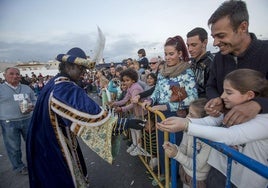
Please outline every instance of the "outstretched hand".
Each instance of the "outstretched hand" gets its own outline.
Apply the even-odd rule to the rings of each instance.
[[[225,116],[223,122],[223,124],[227,125],[228,127],[234,125],[243,123],[252,119],[260,112],[261,108],[261,107],[257,102],[253,101],[250,101],[248,102],[234,106]]]
[[[134,96],[131,100],[132,103],[138,103],[140,98],[140,95],[135,95],[137,96]]]
[[[182,131],[185,129],[185,124],[186,124],[188,120],[184,118],[176,117],[172,117],[168,118],[164,120],[160,123],[157,123],[156,127],[162,131],[173,132],[171,133]]]
[[[110,108],[114,107],[114,101],[108,101],[107,104]]]
[[[151,105],[152,101],[150,100],[145,100],[142,104],[143,109],[146,109],[146,107]]]
[[[166,111],[167,110],[167,106],[165,105],[156,105],[152,107],[153,112],[154,111],[158,110],[159,111]]]
[[[117,113],[121,113],[122,111],[122,107],[115,107],[115,112]]]

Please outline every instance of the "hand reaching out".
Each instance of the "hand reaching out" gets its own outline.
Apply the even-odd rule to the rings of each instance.
[[[164,120],[160,123],[157,123],[156,127],[161,130],[163,131],[172,132],[172,133],[181,131],[185,130],[185,126],[186,124],[189,120],[185,118],[175,117],[171,117],[169,118],[168,118]]]
[[[110,108],[114,107],[114,102],[112,101],[108,101],[107,104]]]
[[[115,110],[116,113],[118,113],[122,112],[122,108],[120,107],[116,107]]]
[[[138,103],[140,98],[140,95],[137,95],[131,99],[131,102],[134,103]]]
[[[150,100],[145,100],[142,104],[143,109],[146,109],[146,107],[151,105],[152,101]]]
[[[167,106],[165,105],[156,105],[152,107],[152,110],[155,111],[155,110],[162,111],[166,111],[167,110]]]

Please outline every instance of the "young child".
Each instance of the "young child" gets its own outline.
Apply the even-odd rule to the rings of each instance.
[[[110,80],[106,79],[104,76],[99,79],[100,92],[100,96],[102,100],[102,106],[105,110],[106,108],[106,107],[109,103],[110,101],[111,103],[111,95],[107,88],[108,86],[109,81]]]
[[[126,84],[122,81],[121,80],[120,87],[120,95],[118,97],[118,101],[122,100],[125,96],[127,92],[127,88]]]
[[[190,135],[208,139],[213,141],[222,142],[228,145],[238,145],[238,151],[249,157],[254,159],[267,166],[268,166],[267,155],[268,157],[268,133],[267,128],[268,114],[259,114],[254,118],[246,122],[226,128],[216,126],[222,126],[223,114],[217,118],[209,116],[199,119],[194,119],[190,118],[190,122],[188,119],[175,117],[168,118],[160,123],[156,126],[163,131],[175,132],[184,130],[186,132]],[[227,110],[230,110],[236,106],[250,100],[266,98],[268,97],[268,82],[265,75],[257,71],[249,69],[238,69],[226,75],[223,85],[224,90],[221,97]],[[268,183],[267,179],[250,170],[237,162],[233,162],[232,165],[231,182],[238,187],[267,187]],[[213,179],[217,178],[217,184],[224,187],[227,164],[225,156],[212,148],[208,162],[219,173],[211,174],[210,170],[207,180],[208,185]],[[214,176],[217,174],[218,177]]]
[[[132,111],[133,117],[129,117],[132,118],[141,119],[143,114],[142,113],[142,107],[136,104],[131,103],[127,104],[133,96],[135,96],[144,90],[142,88],[137,82],[138,80],[138,74],[134,69],[130,68],[127,69],[122,71],[120,75],[121,76],[121,80],[125,83],[127,88],[127,92],[125,96],[122,100],[114,102],[111,105],[116,108],[114,109],[117,113],[121,112]],[[130,129],[132,141],[132,144],[127,150],[128,153],[133,156],[139,155],[143,155],[143,150],[141,147],[141,140],[142,134],[141,130]],[[125,105],[126,103],[127,105],[122,107],[122,105]]]
[[[178,146],[169,142],[164,142],[163,146],[168,157],[173,158],[180,163],[179,170],[180,178],[183,183],[183,187],[192,187],[193,165],[193,137],[185,133],[184,132],[182,141],[179,147]],[[197,140],[197,168],[196,174],[197,182],[197,188],[205,188],[206,186],[205,181],[207,177],[210,167],[207,162],[211,148],[211,147],[201,141]],[[200,98],[191,102],[189,108],[189,112],[187,117],[192,118],[202,118],[206,116],[206,113],[204,107],[208,100],[204,98]]]
[[[149,89],[154,86],[155,86],[157,79],[157,77],[155,73],[149,73],[146,77],[146,83],[148,86],[149,87],[145,89]]]
[[[147,86],[145,89],[146,90],[138,95],[134,96],[131,100],[131,102],[136,103],[138,103],[140,99],[142,99],[150,96],[154,90],[157,80],[157,75],[154,73],[149,73],[146,78],[146,82]]]
[[[157,147],[156,136],[155,121],[155,117],[153,113],[151,113],[150,116],[150,120],[145,122],[144,133],[145,145],[144,147],[148,155],[146,156],[151,156],[149,163],[150,168],[153,170],[154,170],[157,165],[158,161],[157,160]],[[157,75],[156,77],[155,73],[149,73],[146,77],[146,85],[147,83],[146,91],[143,92],[145,92],[155,86],[157,79]],[[138,102],[140,98],[140,94],[138,95],[136,95],[135,98],[132,99],[132,102],[136,103]],[[147,118],[148,116],[150,114],[147,114]],[[143,142],[144,144],[144,139]]]
[[[128,89],[126,84],[122,81],[120,83],[120,94],[117,101],[119,101],[123,100],[127,93],[127,89]],[[130,112],[128,111],[124,112],[123,112],[119,114],[119,117],[126,118],[130,118],[131,116],[130,117]],[[128,105],[128,103],[130,102],[125,103],[127,104],[121,105],[124,106]],[[129,131],[124,132],[126,133]],[[131,143],[131,140],[130,141]]]

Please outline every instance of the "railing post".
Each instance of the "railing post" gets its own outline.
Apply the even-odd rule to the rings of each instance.
[[[177,188],[177,182],[178,172],[177,174],[178,170],[178,163],[175,159],[171,159],[171,180],[172,188]],[[176,143],[176,135],[177,134],[173,133],[168,134],[170,135],[170,140],[172,143]]]
[[[231,187],[231,181],[230,183],[231,175],[232,163],[232,159],[229,155],[227,161],[227,166],[226,181],[226,186],[224,187],[229,188]]]
[[[167,153],[164,153],[165,165],[165,187],[167,188],[169,187],[170,175],[170,166],[169,168],[170,163],[169,163],[170,161],[167,155],[165,154]],[[164,141],[168,141],[169,139],[169,134],[168,132],[164,132]]]
[[[195,137],[193,137],[193,178],[192,185],[193,183],[193,188],[196,188],[196,154],[197,156],[196,149],[197,151],[196,144],[197,138]]]

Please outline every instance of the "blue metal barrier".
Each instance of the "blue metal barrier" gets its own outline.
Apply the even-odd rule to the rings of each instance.
[[[206,139],[197,138],[199,139],[210,146],[224,154],[228,157],[227,167],[226,186],[228,188],[231,186],[230,178],[231,176],[231,170],[232,160],[234,160],[246,167],[252,170],[258,174],[266,178],[268,178],[268,167],[257,161],[241,153],[226,145],[222,143],[214,142],[213,142]],[[194,137],[194,148],[193,167],[194,165],[193,174],[193,187],[195,188],[196,186],[196,137]]]

